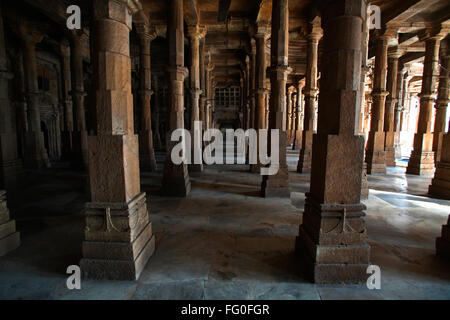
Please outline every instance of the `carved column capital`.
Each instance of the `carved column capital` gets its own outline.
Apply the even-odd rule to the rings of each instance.
[[[205,37],[207,32],[207,30],[206,26],[201,26],[197,24],[195,25],[188,25],[188,30],[187,28],[188,36],[192,39],[190,40],[195,39],[199,40]]]
[[[137,34],[138,34],[141,41],[150,41],[154,40],[157,36],[157,34],[156,29],[152,26],[146,23],[136,23],[135,25]]]

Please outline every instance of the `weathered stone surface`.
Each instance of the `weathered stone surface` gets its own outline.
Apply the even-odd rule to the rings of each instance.
[[[89,278],[100,279],[136,280],[148,260],[155,250],[155,241],[152,231],[151,223],[149,221],[145,194],[142,193],[128,204],[112,203],[91,203],[87,205],[85,240],[83,244],[83,258],[80,263],[84,276]],[[98,214],[103,211],[103,215]]]
[[[92,202],[127,202],[133,199],[139,192],[140,187],[136,179],[139,175],[139,164],[138,137],[135,135],[99,135],[99,136],[89,136],[89,167]]]

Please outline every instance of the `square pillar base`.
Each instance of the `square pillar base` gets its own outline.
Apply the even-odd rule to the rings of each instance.
[[[309,130],[308,131],[304,131],[302,135],[303,135],[302,147],[300,151],[299,159],[297,167],[297,172],[300,173],[309,173],[311,172],[312,150],[313,138],[314,132]]]
[[[152,232],[152,226],[149,220],[145,193],[141,193],[128,203],[87,203],[86,208],[86,223],[85,238],[83,242],[83,258],[80,262],[82,274],[85,278],[94,279],[125,280],[137,280],[155,249],[155,238]]]
[[[407,174],[422,175],[432,175],[434,172],[434,168],[435,164],[434,159],[434,152],[416,152],[413,150],[411,154],[406,172]]]
[[[435,174],[429,187],[429,194],[435,197],[443,199],[450,199],[450,163],[443,162],[439,162],[437,166]]]
[[[377,174],[386,175],[386,155],[384,150],[385,136],[385,132],[369,132],[366,155],[367,170],[367,174]]]
[[[0,257],[14,250],[20,246],[20,233],[16,231],[16,224],[14,220],[10,220],[9,210],[7,209],[6,192],[4,191],[0,191]]]
[[[157,166],[153,146],[153,138],[151,130],[144,130],[139,132],[139,162],[141,170],[153,172],[157,170]]]
[[[445,259],[450,260],[450,215],[447,222],[447,225],[442,225],[441,237],[437,238],[436,241],[436,253],[438,257]]]
[[[295,132],[295,136],[292,147],[292,150],[299,150],[301,149],[302,139],[302,130],[296,130]]]
[[[386,166],[390,166],[393,167],[396,165],[395,160],[395,151],[394,147],[395,139],[395,132],[391,131],[385,133],[385,154]]]
[[[191,189],[191,184],[188,172],[187,164],[174,165],[170,159],[166,159],[164,170],[163,178],[162,182],[161,193],[166,196],[181,197],[186,197],[190,193]]]
[[[296,252],[300,258],[302,269],[311,280],[316,283],[361,283],[367,280],[367,268],[370,264],[370,247],[366,241],[366,231],[364,217],[365,206],[361,204],[349,204],[345,205],[335,204],[320,204],[307,193],[305,205],[305,211],[303,215],[303,223],[299,229],[299,235],[296,239]]]
[[[271,198],[275,197],[280,198],[290,198],[291,191],[289,181],[289,176],[287,168],[280,168],[277,174],[268,176],[263,176],[261,191],[261,197]]]

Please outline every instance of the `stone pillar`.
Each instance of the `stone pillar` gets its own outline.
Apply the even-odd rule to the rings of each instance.
[[[73,105],[72,98],[70,94],[72,89],[71,80],[70,48],[69,44],[62,43],[60,46],[60,53],[62,62],[63,86],[64,119],[64,129],[62,133],[63,153],[63,159],[70,160],[73,154],[73,148],[72,133],[74,128],[73,121]]]
[[[265,101],[267,91],[265,83],[266,79],[266,41],[270,33],[267,25],[258,25],[257,29],[257,33],[255,34],[256,46],[256,61],[255,78],[256,92],[255,96],[256,100],[255,111],[255,129],[266,129],[265,117],[266,111],[266,99]]]
[[[295,136],[295,126],[296,116],[297,102],[298,96],[297,92],[294,92],[292,96],[292,106],[290,118],[290,128],[288,144],[289,145],[293,144]]]
[[[364,217],[366,206],[360,202],[364,151],[364,138],[358,134],[358,121],[360,105],[361,41],[365,20],[366,0],[344,0],[332,2],[323,1],[319,5],[322,9],[322,24],[324,28],[324,48],[322,66],[322,78],[321,82],[318,131],[314,138],[312,160],[310,192],[306,194],[305,210],[303,216],[303,223],[296,241],[296,251],[301,257],[304,269],[314,282],[319,283],[365,282],[367,278],[366,270],[369,265],[370,248],[368,244]]]
[[[441,237],[440,237],[436,239],[436,252],[437,256],[443,259],[445,259],[450,260],[450,214],[448,219],[447,224],[442,226]]]
[[[251,44],[251,57],[250,62],[251,60],[250,73],[250,128],[252,128],[256,129],[256,41],[253,39],[250,40]]]
[[[8,71],[6,49],[6,45],[4,35],[2,10],[2,6],[0,3],[0,187],[11,191],[16,189],[18,185],[18,176],[21,175],[22,169],[22,163],[18,156],[17,137],[17,130],[16,128],[9,96],[9,80],[13,79],[13,74]]]
[[[206,89],[207,93],[206,94],[205,115],[206,119],[205,124],[205,129],[213,128],[212,127],[212,121],[211,123],[212,115],[212,100],[214,97],[214,95],[212,87],[212,73],[214,69],[214,64],[212,64],[209,60],[209,62],[206,66]]]
[[[435,116],[433,138],[433,150],[435,153],[435,161],[436,165],[441,159],[442,145],[442,140],[445,133],[446,122],[447,112],[448,105],[450,101],[450,50],[448,45],[449,41],[448,40],[441,43],[441,51],[439,83],[438,94],[435,106],[436,110]]]
[[[387,86],[388,95],[385,104],[384,126],[385,138],[385,144],[384,148],[385,152],[385,160],[387,166],[395,166],[395,156],[394,143],[395,137],[394,118],[395,108],[397,101],[397,84],[398,66],[398,62],[400,55],[398,52],[393,52],[395,53],[388,54],[388,63]]]
[[[162,187],[162,194],[169,196],[187,196],[190,191],[191,187],[187,166],[187,164],[183,163],[179,165],[175,165],[171,159],[172,148],[178,143],[170,141],[171,134],[174,130],[184,128],[184,88],[183,84],[188,72],[184,65],[184,42],[183,19],[183,0],[170,0],[170,7],[168,25],[169,49],[169,66],[168,70],[170,79],[169,106],[169,125],[167,153],[163,176]]]
[[[431,126],[434,101],[436,96],[435,85],[438,78],[439,48],[442,35],[438,34],[426,38],[426,49],[420,97],[420,107],[417,131],[414,138],[413,150],[411,154],[406,172],[407,174],[424,175],[433,174],[434,168],[433,135]]]
[[[297,89],[297,103],[295,107],[295,126],[294,131],[295,129],[294,135],[293,133],[294,139],[292,149],[293,150],[299,150],[301,149],[302,137],[302,129],[303,131],[302,124],[303,126],[302,117],[303,110],[302,112],[303,98],[303,92],[304,84],[305,86],[304,80],[302,80],[298,82]]]
[[[20,233],[16,231],[16,225],[15,220],[10,219],[9,211],[7,205],[6,192],[1,190],[0,191],[0,257],[17,248],[20,246]]]
[[[367,173],[370,174],[386,174],[385,141],[384,120],[386,96],[389,94],[386,90],[388,40],[391,35],[385,34],[383,35],[379,35],[376,41],[375,66],[373,82],[372,98],[371,123],[368,137],[366,153]]]
[[[255,95],[254,129],[258,130],[263,129],[267,129],[266,124],[266,95],[267,91],[265,82],[266,80],[266,41],[270,32],[267,24],[258,24],[256,32],[254,36],[256,45],[255,66]],[[262,165],[259,163],[250,165],[250,171],[255,173],[259,172]]]
[[[302,146],[300,152],[297,170],[298,173],[306,173],[311,171],[311,162],[312,148],[314,129],[314,123],[317,121],[315,111],[315,104],[318,92],[317,80],[318,68],[318,44],[320,39],[322,38],[323,32],[320,26],[320,19],[316,18],[313,22],[310,23],[310,29],[307,38],[308,39],[307,50],[306,85],[304,92],[305,105],[304,112],[304,118],[302,138]]]
[[[289,19],[288,0],[273,0],[272,11],[271,54],[270,81],[271,79],[270,117],[269,129],[279,129],[279,146],[278,150],[271,150],[271,139],[269,134],[268,149],[272,152],[279,152],[279,164],[271,164],[272,168],[278,169],[276,174],[263,176],[261,191],[263,197],[290,197],[290,191],[289,178],[286,155],[287,130],[285,121],[286,117],[286,85],[288,73],[292,71],[288,66],[289,24]]]
[[[153,93],[151,83],[151,41],[156,38],[156,31],[148,26],[147,24],[141,23],[136,25],[136,29],[140,39],[140,99],[141,123],[139,133],[139,151],[140,170],[157,171],[157,166],[155,156],[153,141],[152,121],[151,116],[151,97]]]
[[[205,55],[205,38],[204,38],[200,40],[200,69],[199,67],[200,73],[200,86],[201,92],[199,104],[200,114],[200,120],[202,121],[202,125],[203,125],[202,129],[205,130],[206,122],[206,109],[205,111],[206,105],[206,76]]]
[[[158,75],[152,74],[152,83],[154,96],[154,107],[155,113],[154,111],[155,116],[156,117],[152,118],[154,124],[153,129],[154,127],[155,147],[159,149],[162,148],[161,132],[160,125],[160,120],[161,110],[160,99],[159,82]]]
[[[293,107],[292,104],[292,98],[294,87],[293,88],[292,86],[288,88],[286,98],[287,102],[286,103],[286,117],[285,119],[286,125],[285,124],[287,135],[288,137],[291,130],[291,123],[290,119],[292,112]]]
[[[248,55],[247,55],[245,59],[245,65],[244,63],[245,71],[245,85],[244,87],[245,89],[243,93],[244,97],[245,104],[244,105],[244,129],[246,130],[250,128],[250,118],[251,114],[250,105],[250,81],[251,83],[250,74],[250,59]]]
[[[189,170],[199,172],[203,171],[203,164],[194,164],[194,153],[198,154],[197,158],[202,158],[202,149],[196,151],[194,146],[201,146],[201,138],[202,132],[194,133],[194,121],[200,121],[199,98],[202,92],[200,88],[200,39],[204,38],[206,34],[206,28],[196,25],[192,26],[188,26],[188,33],[190,38],[191,56],[190,84],[191,96],[191,127],[192,151],[191,160],[192,164],[189,165]]]
[[[94,28],[97,43],[94,55],[96,79],[97,125],[97,135],[89,136],[88,141],[91,202],[86,205],[86,226],[83,245],[83,258],[80,262],[82,273],[87,278],[121,280],[134,280],[138,278],[155,248],[155,238],[152,233],[152,227],[147,208],[146,194],[140,191],[138,136],[134,134],[133,99],[131,92],[131,66],[129,40],[129,33],[132,27],[131,9],[125,0],[94,0]]]
[[[446,133],[442,135],[442,140],[440,148],[440,158],[437,164],[435,173],[430,186],[429,187],[429,194],[437,198],[450,199],[450,133]],[[445,80],[439,84],[439,94],[437,104],[444,103],[445,97],[448,97],[448,78],[446,79],[441,78],[440,81]],[[448,257],[449,247],[450,249],[449,242],[448,231],[447,234],[438,240],[436,245],[441,248],[437,250],[442,252],[441,255],[445,255],[445,251]],[[441,66],[444,67],[446,62],[442,58]],[[447,83],[446,87],[447,91],[442,87]],[[444,74],[444,76],[449,73],[448,69]],[[448,223],[447,226],[445,230],[448,230]]]
[[[27,92],[26,91],[28,110],[27,114],[28,130],[25,136],[25,167],[32,169],[41,169],[48,166],[48,156],[44,144],[44,138],[41,129],[40,111],[39,108],[38,98],[39,93],[37,80],[38,78],[37,73],[36,54],[35,47],[43,38],[43,34],[37,31],[30,31],[28,27],[24,24],[19,24],[16,28],[23,46],[23,51],[24,69]]]
[[[71,50],[72,92],[74,119],[75,126],[73,134],[75,165],[86,169],[89,165],[88,160],[88,133],[86,127],[86,114],[84,104],[86,94],[84,86],[83,57],[83,45],[81,36],[73,33],[71,40]]]
[[[397,82],[397,102],[394,108],[394,155],[395,159],[400,158],[401,156],[400,136],[401,128],[401,121],[404,108],[403,105],[404,101],[405,89],[404,85],[405,81],[404,80],[406,72],[406,68],[402,65],[398,67]]]

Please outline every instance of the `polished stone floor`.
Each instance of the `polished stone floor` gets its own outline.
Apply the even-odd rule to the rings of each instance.
[[[249,173],[246,166],[206,166],[204,173],[191,173],[192,193],[186,198],[166,198],[159,195],[161,172],[143,174],[142,187],[149,195],[149,209],[157,241],[157,248],[138,282],[83,280],[81,290],[68,290],[66,286],[66,267],[78,263],[81,257],[81,244],[84,225],[82,210],[85,199],[86,177],[76,172],[60,168],[30,175],[28,185],[21,190],[21,198],[11,199],[11,206],[16,217],[18,228],[22,235],[22,247],[0,259],[0,299],[450,299],[450,264],[435,258],[434,243],[450,212],[450,202],[425,197],[431,178],[406,175],[404,167],[389,168],[387,176],[369,176],[370,198],[365,202],[368,208],[366,221],[371,249],[371,262],[381,268],[381,290],[370,290],[364,285],[315,285],[304,279],[299,271],[299,260],[294,254],[294,239],[297,234],[304,202],[304,193],[308,191],[309,175],[294,173],[299,151],[288,153],[292,199],[264,199],[259,196],[260,176]],[[161,168],[163,159],[158,155]]]

